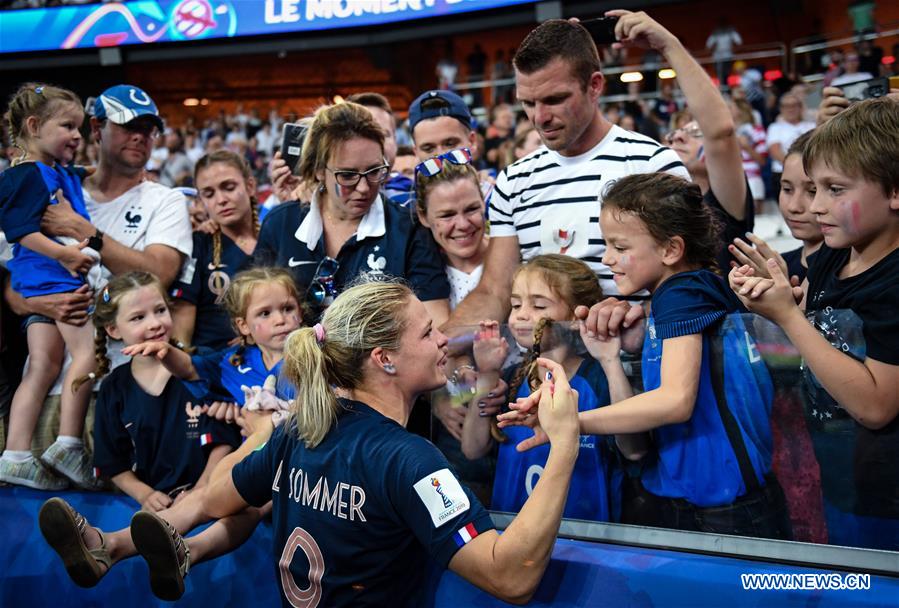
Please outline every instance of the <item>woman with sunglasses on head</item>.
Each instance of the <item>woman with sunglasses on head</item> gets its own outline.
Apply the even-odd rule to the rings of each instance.
[[[261,229],[254,257],[261,264],[283,266],[290,270],[301,289],[305,290],[310,304],[320,309],[325,307],[345,285],[360,275],[402,277],[409,283],[438,325],[447,319],[449,289],[439,253],[433,241],[424,229],[414,224],[408,212],[380,195],[379,189],[390,172],[384,153],[384,134],[367,108],[350,101],[320,108],[315,114],[308,131],[297,171],[298,176],[314,193],[308,207],[296,202],[282,204],[268,214]]]
[[[688,169],[692,180],[701,187],[704,202],[724,224],[719,252],[717,259],[721,270],[728,271],[732,259],[725,245],[737,237],[752,231],[754,224],[754,203],[743,168],[740,145],[733,119],[726,103],[706,72],[674,35],[643,12],[634,13],[623,10],[613,10],[605,14],[620,18],[615,29],[617,39],[624,45],[653,49],[662,55],[664,61],[676,72],[678,83],[686,98],[687,106],[695,119],[667,135],[665,143],[675,150]]]

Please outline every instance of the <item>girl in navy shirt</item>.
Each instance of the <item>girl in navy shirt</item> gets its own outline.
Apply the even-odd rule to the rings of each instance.
[[[94,432],[95,445],[94,462],[97,474],[112,478],[113,484],[141,504],[142,511],[133,519],[131,527],[108,533],[92,527],[64,501],[56,497],[43,504],[39,519],[42,533],[52,548],[60,555],[73,582],[83,587],[95,586],[115,563],[141,552],[149,560],[159,556],[153,543],[155,529],[160,525],[186,532],[211,518],[202,508],[202,491],[215,465],[241,442],[236,428],[204,415],[200,404],[153,354],[134,354],[130,363],[119,366],[106,377],[98,394]],[[154,276],[145,272],[132,272],[113,278],[98,296],[94,316],[98,369],[96,376],[105,376],[110,365],[106,352],[107,336],[124,342],[129,348],[152,343],[170,345],[172,322],[164,288]],[[255,508],[216,523],[180,547],[181,566],[175,568],[177,582],[173,582],[171,571],[160,577],[151,575],[151,586],[156,595],[172,601],[183,593],[183,578],[191,564],[238,546],[251,534],[263,513]]]
[[[82,173],[67,166],[74,158],[81,140],[80,128],[85,117],[79,98],[70,91],[47,85],[29,83],[21,87],[11,100],[6,115],[14,145],[24,153],[0,178],[0,226],[13,247],[13,258],[8,265],[14,290],[27,297],[75,291],[99,273],[98,252],[88,247],[97,237],[81,242],[51,238],[40,233],[40,224],[43,213],[61,191],[76,212],[88,219],[81,187]],[[91,490],[94,486],[89,459],[81,439],[90,395],[89,386],[75,392],[73,384],[74,379],[94,371],[91,325],[76,326],[31,314],[25,324],[31,363],[12,401],[7,445],[0,462],[0,481],[42,489],[60,489],[71,483]],[[63,477],[53,475],[34,459],[30,451],[32,437],[41,407],[62,366],[63,345],[73,358],[63,383],[59,437],[41,456],[41,461]]]
[[[228,150],[220,150],[204,156],[197,163],[194,174],[198,200],[203,203],[215,225],[215,231],[210,234],[200,230],[193,232],[193,253],[191,258],[185,261],[181,276],[171,289],[171,295],[175,299],[174,316],[176,336],[183,342],[202,349],[220,350],[226,348],[235,336],[228,313],[223,306],[225,294],[235,274],[249,266],[259,231],[258,205],[255,198],[256,182],[246,161],[240,156]]]
[[[771,433],[769,419],[773,390],[771,379],[738,314],[740,306],[720,276],[714,272],[718,230],[697,186],[666,173],[627,176],[614,183],[604,197],[600,221],[607,248],[602,262],[610,267],[622,296],[646,289],[651,293],[651,307],[642,354],[643,393],[602,408],[580,413],[581,432],[592,434],[630,433],[652,431],[659,461],[644,470],[640,481],[659,506],[659,525],[687,530],[779,538],[789,536],[782,490],[771,473]],[[503,424],[534,424],[522,415],[533,407],[530,399],[514,406],[515,411],[502,416]],[[542,433],[537,429],[528,445],[540,443]]]
[[[578,410],[586,411],[608,405],[611,391],[614,398],[620,400],[630,395],[630,386],[618,359],[619,346],[583,336],[591,358],[577,353],[564,322],[574,321],[574,309],[580,305],[590,305],[602,299],[602,293],[595,274],[585,263],[565,255],[549,254],[538,256],[520,266],[513,278],[509,326],[518,347],[526,350],[526,355],[509,381],[511,395],[519,399],[531,394],[531,384],[546,370],[539,370],[534,361],[540,356],[554,360],[562,365],[571,378],[570,384],[579,394]],[[491,431],[491,421],[484,412],[472,407],[468,411],[463,428],[462,449],[468,458],[479,458],[499,444],[491,507],[498,511],[517,512],[523,506],[540,476],[549,453],[549,445],[519,453],[515,447],[528,436],[526,429],[509,427],[505,436]],[[565,507],[564,517],[610,522],[620,503],[620,475],[616,475],[614,450],[599,437],[583,435],[580,440],[580,448]],[[494,388],[507,353],[507,342],[500,336],[496,322],[484,321],[476,337],[474,348],[474,358],[479,371],[478,386],[482,393]],[[642,437],[620,437],[619,441],[629,457],[638,458],[642,449]]]
[[[224,305],[239,336],[239,344],[221,351],[191,356],[165,342],[153,340],[127,347],[123,352],[128,355],[154,355],[176,376],[184,380],[187,388],[196,399],[243,404],[246,396],[243,387],[264,386],[269,376],[280,377],[284,345],[288,335],[301,326],[303,319],[298,293],[292,278],[286,270],[273,268],[256,268],[237,274],[225,295]],[[276,394],[281,399],[293,398],[293,391],[288,383],[278,383]]]

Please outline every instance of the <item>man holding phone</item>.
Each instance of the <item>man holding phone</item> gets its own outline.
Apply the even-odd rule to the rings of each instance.
[[[597,223],[603,190],[610,181],[629,174],[665,171],[689,179],[689,174],[676,153],[648,137],[625,130],[608,122],[600,112],[599,99],[605,83],[595,42],[582,24],[561,19],[543,22],[524,39],[513,60],[518,98],[545,145],[501,172],[489,203],[491,237],[482,278],[476,289],[454,310],[449,325],[473,325],[485,318],[501,320],[507,317],[512,276],[518,261],[547,253],[564,253],[587,262],[597,273],[607,296],[618,293],[609,271],[600,261],[605,248]],[[605,22],[608,38],[613,38],[614,22]]]

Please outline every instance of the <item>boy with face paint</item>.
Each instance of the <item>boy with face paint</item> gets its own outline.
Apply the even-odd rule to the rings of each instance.
[[[807,418],[821,472],[829,541],[833,544],[899,550],[899,329],[895,311],[899,305],[899,169],[894,161],[899,155],[899,102],[887,97],[857,103],[814,132],[803,154],[803,163],[817,190],[810,208],[821,228],[825,240],[809,269],[803,294],[796,293],[774,259],[767,262],[771,279],[755,277],[747,265],[730,272],[730,284],[750,310],[761,314],[780,325],[804,358],[804,395]],[[805,313],[794,302],[797,295],[805,295]]]

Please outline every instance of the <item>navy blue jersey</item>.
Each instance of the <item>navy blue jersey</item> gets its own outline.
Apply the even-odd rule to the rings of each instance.
[[[281,377],[283,359],[270,368],[266,368],[262,353],[257,346],[251,345],[246,347],[236,346],[220,351],[192,356],[191,359],[201,380],[184,383],[196,399],[231,401],[243,405],[244,396],[241,386],[264,386],[266,380],[271,374],[279,378],[276,393],[279,398],[290,400],[294,395],[293,389],[287,380]],[[240,349],[241,362],[236,365],[232,362],[232,356]]]
[[[143,482],[160,491],[165,492],[197,481],[205,468],[209,449],[216,444],[227,444],[237,448],[241,441],[239,430],[234,426],[219,422],[200,413],[198,404],[177,378],[171,377],[159,396],[146,393],[135,380],[129,363],[118,367],[103,381],[97,398],[94,426],[94,465],[100,475],[112,477],[130,469]]]
[[[796,249],[783,253],[782,256],[787,265],[788,277],[797,276],[799,280],[800,284],[806,279],[807,275],[808,267],[812,265],[814,259],[818,252],[816,251],[807,256],[806,265],[802,265],[802,257],[803,245]]]
[[[348,283],[362,274],[378,276],[385,275],[404,278],[422,301],[445,299],[449,298],[449,288],[442,259],[429,231],[412,222],[410,211],[389,201],[385,202],[379,197],[360,223],[356,234],[342,246],[336,258],[339,268],[333,278],[334,286],[338,292]],[[320,212],[316,201],[305,206],[295,202],[282,204],[268,214],[262,226],[254,256],[257,264],[285,267],[291,271],[301,293],[305,293],[316,274],[320,262],[326,257]]]
[[[216,350],[224,349],[235,335],[227,312],[221,304],[233,276],[250,265],[252,257],[244,252],[227,235],[221,234],[221,254],[218,266],[214,265],[213,246],[213,236],[196,230],[193,234],[193,250],[192,257],[186,260],[180,277],[173,285],[170,293],[173,298],[184,300],[196,306],[196,316],[191,345]]]
[[[899,521],[899,417],[879,429],[869,429],[857,423],[846,410],[829,395],[808,367],[803,370],[803,393],[807,422],[821,471],[822,491],[826,501],[844,512]],[[860,362],[868,358],[891,365],[899,365],[899,318],[895,315],[899,305],[899,249],[893,251],[872,267],[856,276],[839,278],[840,271],[849,261],[851,249],[834,250],[823,244],[809,268],[806,317],[831,345]]]
[[[663,426],[653,432],[659,460],[645,470],[642,479],[645,488],[656,495],[682,499],[701,507],[727,506],[747,492],[738,459],[725,428],[716,394],[714,374],[721,374],[725,405],[736,421],[754,473],[760,486],[771,467],[772,439],[769,419],[773,397],[773,383],[752,338],[743,324],[740,304],[721,277],[707,270],[679,273],[665,281],[653,295],[642,356],[642,372],[645,392],[661,386],[661,364],[664,340],[697,333],[702,334],[702,357],[698,391],[692,415],[687,422]]]
[[[40,162],[24,162],[0,173],[0,225],[8,241],[13,244],[13,259],[8,263],[13,289],[26,297],[73,291],[85,283],[81,277],[72,277],[68,270],[55,260],[31,250],[17,243],[22,237],[40,231],[41,218],[48,205],[56,203],[56,192],[61,189],[75,212],[90,221],[85,206],[81,182],[85,172],[57,164],[52,167]]]
[[[620,486],[613,491],[612,468],[614,456],[604,438],[596,435],[581,435],[579,455],[576,461],[562,517],[600,521],[612,521],[613,506],[620,504]],[[515,426],[502,429],[508,439],[499,445],[491,506],[494,511],[519,512],[539,480],[549,455],[550,445],[543,445],[524,452],[517,452],[515,446],[532,435],[530,429]],[[578,411],[586,411],[610,404],[608,382],[598,362],[587,356],[570,381],[571,387],[578,391]],[[515,398],[523,398],[531,393],[526,380],[521,386]]]
[[[431,443],[364,404],[341,399],[337,422],[319,445],[310,450],[286,424],[277,429],[269,442],[234,467],[231,475],[237,491],[249,504],[259,506],[273,500],[274,555],[278,568],[283,606],[372,606],[419,605],[429,557],[445,568],[458,550],[471,539],[494,527],[488,514],[472,493],[460,485],[444,457]]]

